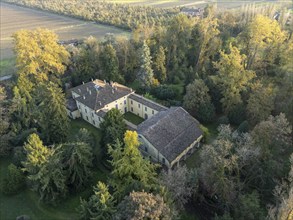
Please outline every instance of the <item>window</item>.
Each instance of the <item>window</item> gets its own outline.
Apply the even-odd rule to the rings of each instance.
[[[92,117],[94,117],[94,114],[92,112]]]
[[[118,109],[118,104],[115,105],[116,109]]]
[[[138,108],[140,108],[140,104],[138,104]]]
[[[147,107],[145,107],[145,111],[147,111]]]
[[[125,107],[124,111],[126,114],[127,110],[127,107]]]
[[[149,147],[145,146],[145,151],[148,152],[148,148]]]
[[[89,120],[88,116],[86,116],[86,119]]]
[[[85,111],[87,114],[87,109],[85,107]]]
[[[162,163],[165,164],[165,158],[162,158]]]
[[[101,121],[101,118],[99,116],[99,121]]]
[[[154,110],[152,110],[152,114],[154,114]]]
[[[148,115],[146,113],[145,115],[145,119],[148,119]]]
[[[93,119],[93,123],[95,126],[95,121]]]
[[[133,101],[131,99],[131,104],[133,104]]]
[[[124,100],[124,104],[126,105],[126,100]]]
[[[80,109],[80,105],[78,105],[79,110]]]
[[[133,107],[131,107],[131,112],[133,112]]]

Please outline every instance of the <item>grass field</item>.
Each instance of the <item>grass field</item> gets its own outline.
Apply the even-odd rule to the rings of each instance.
[[[136,125],[137,125],[143,122],[144,120],[144,119],[130,112],[127,112],[123,115],[126,120]]]
[[[104,37],[106,33],[111,33],[119,35],[129,35],[129,32],[110,26],[96,24],[92,22],[84,21],[68,17],[46,12],[30,9],[8,4],[1,2],[0,7],[0,24],[1,28],[0,39],[0,60],[11,58],[14,56],[12,49],[12,40],[11,35],[18,30],[24,29],[47,28],[56,32],[59,36],[59,40],[83,39],[87,37],[92,36],[99,38]]]
[[[16,68],[15,67],[15,58],[8,58],[6,59],[0,60],[0,77],[7,75],[10,75],[14,73]]]
[[[22,215],[26,215],[30,216],[31,220],[73,220],[78,219],[78,214],[76,210],[80,203],[80,197],[84,198],[88,198],[92,193],[92,186],[96,184],[100,180],[106,182],[109,171],[105,169],[98,159],[95,163],[95,166],[93,170],[94,176],[92,182],[88,184],[89,186],[85,191],[69,195],[65,200],[63,200],[55,206],[47,205],[39,201],[38,195],[34,192],[28,189],[28,188],[21,192],[15,195],[10,196],[6,196],[0,193],[0,219],[7,220],[15,220],[17,216]],[[93,136],[95,141],[95,153],[99,159],[100,151],[100,143],[101,135],[100,130],[94,127],[82,120],[75,120],[71,122],[69,140],[71,140],[80,128],[85,128],[89,130]],[[0,182],[1,182],[6,173],[7,167],[11,162],[13,160],[10,158],[0,158]]]

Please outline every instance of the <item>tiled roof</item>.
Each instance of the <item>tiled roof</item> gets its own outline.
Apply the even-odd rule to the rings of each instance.
[[[152,101],[136,94],[132,94],[128,97],[148,107],[158,111],[163,111],[168,109],[168,108]]]
[[[111,85],[100,80],[96,80],[78,86],[71,89],[71,91],[72,91],[79,95],[79,97],[76,97],[75,100],[80,102],[85,105],[94,110],[97,110],[102,108],[106,105],[129,94],[133,92],[130,88],[124,86],[117,83],[115,83]]]
[[[199,126],[199,122],[195,119],[181,107],[173,107],[169,109],[158,113],[151,118],[141,123],[138,127],[138,133],[144,136],[169,162],[171,162],[178,156],[188,147],[203,134]]]

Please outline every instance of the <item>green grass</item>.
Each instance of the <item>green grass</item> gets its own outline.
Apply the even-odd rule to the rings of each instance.
[[[127,112],[123,115],[126,120],[136,125],[137,125],[143,122],[144,120],[144,119],[130,112]]]
[[[109,171],[103,167],[103,166],[99,161],[95,163],[93,170],[93,178],[92,182],[88,184],[88,188],[81,192],[75,193],[71,193],[67,198],[63,200],[55,206],[48,205],[40,202],[37,194],[29,189],[28,188],[19,193],[15,195],[9,196],[4,195],[0,192],[0,219],[7,220],[15,220],[17,216],[22,215],[26,215],[30,216],[31,220],[73,220],[78,219],[78,214],[76,210],[80,203],[80,197],[84,198],[88,198],[92,193],[92,186],[94,185],[99,181],[106,182]],[[97,155],[100,156],[100,147],[101,131],[84,121],[80,119],[76,120],[72,120],[71,123],[69,139],[70,140],[74,137],[77,131],[81,128],[85,128],[89,130],[93,136],[95,140],[95,154],[99,154]],[[8,165],[12,162],[12,158],[0,158],[0,183],[5,175]]]
[[[10,59],[6,59],[0,60],[0,77],[8,75],[14,74],[16,70],[15,65],[16,65],[15,60],[15,58],[8,58]]]

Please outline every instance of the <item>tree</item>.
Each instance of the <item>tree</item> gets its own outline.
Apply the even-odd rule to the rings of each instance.
[[[290,169],[288,177],[285,179],[288,181],[284,181],[275,187],[274,194],[276,198],[276,203],[274,207],[271,206],[269,210],[269,215],[270,219],[275,220],[285,220],[292,219],[293,215],[293,186],[293,155],[292,153],[290,159],[291,165],[291,169]]]
[[[172,200],[174,201],[177,206],[178,210],[180,210],[184,209],[184,206],[188,201],[191,197],[195,189],[197,184],[194,182],[190,175],[190,174],[195,175],[195,173],[188,170],[186,166],[180,166],[173,170],[164,171],[166,170],[162,170],[162,174],[160,177],[160,183],[167,188],[167,189],[171,194]],[[197,177],[192,177],[195,178]]]
[[[63,74],[66,68],[64,64],[68,63],[69,54],[64,47],[58,44],[58,40],[57,35],[53,32],[47,29],[37,29],[32,31],[30,30],[21,30],[16,32],[13,36],[14,42],[15,44],[14,49],[16,53],[16,59],[18,70],[18,75],[23,75],[29,78],[32,82],[36,83],[48,81],[52,80],[57,77]]]
[[[125,197],[122,202],[118,205],[116,214],[113,219],[135,219],[139,220],[148,219],[172,219],[172,214],[170,209],[164,201],[163,198],[158,195],[154,195],[150,193],[144,192],[131,192],[130,195]]]
[[[274,59],[278,53],[277,52],[279,45],[283,43],[285,39],[285,35],[277,21],[273,20],[268,17],[262,15],[258,15],[247,25],[246,29],[242,35],[245,47],[245,52],[248,58],[247,67],[249,69],[253,69],[257,64],[261,67],[266,63],[262,62],[266,59],[268,64],[274,62]]]
[[[153,65],[154,65],[154,70],[156,78],[162,83],[166,81],[167,77],[166,62],[165,49],[161,46],[160,46],[156,54]]]
[[[188,85],[186,89],[186,94],[184,97],[184,101],[183,106],[193,115],[198,119],[203,122],[207,122],[211,121],[215,113],[213,104],[211,103],[211,99],[209,93],[208,95],[209,90],[207,86],[205,84],[203,80],[199,79],[198,80],[194,80],[194,82]]]
[[[115,203],[113,196],[109,193],[108,186],[101,182],[98,182],[97,186],[93,188],[94,194],[90,197],[89,201],[84,201],[86,200],[81,199],[81,204],[79,210],[80,218],[85,220],[89,219],[98,220],[103,220],[112,219],[112,217],[116,210],[115,209],[114,203]]]
[[[12,194],[16,193],[24,187],[25,183],[25,178],[21,170],[13,164],[10,164],[8,167],[7,173],[5,178],[3,178],[2,187],[1,185],[1,190],[3,194]]]
[[[126,132],[126,126],[122,113],[117,109],[112,108],[114,109],[112,109],[108,111],[103,119],[103,121],[100,125],[102,132],[102,138],[104,146],[107,146],[109,144],[113,144],[115,143],[117,139],[121,141],[123,140],[124,133]],[[107,149],[106,147],[104,148]]]
[[[138,148],[139,147],[138,134],[134,131],[126,131],[124,137],[124,148],[118,140],[115,145],[109,147],[108,151],[112,158],[110,162],[113,168],[111,175],[110,184],[115,190],[115,196],[120,199],[122,198],[135,188],[142,190],[143,189],[151,189],[157,181],[156,176],[156,171],[157,166],[144,159],[141,154]]]
[[[275,93],[273,88],[272,85],[265,86],[260,83],[258,83],[253,86],[252,91],[253,91],[250,96],[248,100],[247,108],[247,112],[249,119],[252,124],[256,124],[268,118],[274,108],[274,105]]]
[[[153,85],[156,84],[153,71],[152,68],[152,58],[150,55],[150,50],[147,44],[146,45],[146,41],[144,41],[143,46],[141,50],[141,64],[140,69],[138,73],[138,78],[140,82],[143,87],[149,88]]]
[[[40,93],[38,97],[39,124],[41,128],[41,132],[44,136],[47,143],[59,143],[66,140],[68,134],[69,126],[69,119],[67,115],[66,108],[66,104],[65,97],[61,89],[52,83],[48,83],[47,85],[42,85],[40,88]],[[50,120],[47,119],[50,118]]]
[[[215,82],[219,87],[223,96],[221,100],[223,107],[224,111],[227,113],[234,107],[242,103],[241,92],[245,91],[250,82],[255,76],[254,72],[247,70],[245,70],[244,65],[245,59],[245,55],[241,55],[239,50],[231,45],[230,46],[230,52],[231,53],[227,54],[222,51],[220,53],[220,60],[214,63],[214,67],[218,69],[218,74],[212,77]]]
[[[67,179],[67,185],[71,186],[76,189],[80,189],[88,183],[90,178],[91,178],[92,172],[91,170],[93,157],[92,148],[90,145],[84,142],[74,142],[70,143],[61,144],[56,150],[60,155],[60,161],[62,161],[64,170],[66,171]]]
[[[113,44],[107,43],[109,44],[106,44],[100,54],[100,58],[101,74],[101,78],[102,78],[106,80],[111,81],[123,82],[123,78],[119,73],[118,67],[119,68],[118,58],[117,57],[115,48],[111,45]]]
[[[63,164],[61,162],[60,158],[57,154],[53,154],[49,156],[46,162],[42,164],[39,170],[35,175],[31,175],[30,178],[34,183],[35,185],[33,189],[39,194],[40,198],[40,200],[42,200],[49,203],[53,203],[57,200],[61,198],[66,196],[68,189],[66,185],[66,175],[65,173]]]
[[[77,142],[83,142],[87,144],[93,148],[95,146],[95,142],[94,138],[90,132],[85,128],[80,128],[76,135],[75,134],[74,141]]]
[[[38,172],[43,164],[48,161],[49,156],[52,154],[52,150],[43,145],[43,143],[37,134],[33,133],[28,138],[27,143],[25,143],[24,148],[24,149],[26,153],[26,161],[23,162],[24,169],[23,170],[27,172],[28,172],[29,176],[28,177],[30,180],[30,177]]]
[[[12,110],[8,109],[12,107],[10,103],[6,99],[6,93],[4,87],[0,86],[0,122],[1,120],[0,127],[0,139],[1,137],[0,146],[0,156],[4,156],[9,154],[10,148],[9,140],[11,139],[9,134],[10,121],[10,117],[11,111]]]

